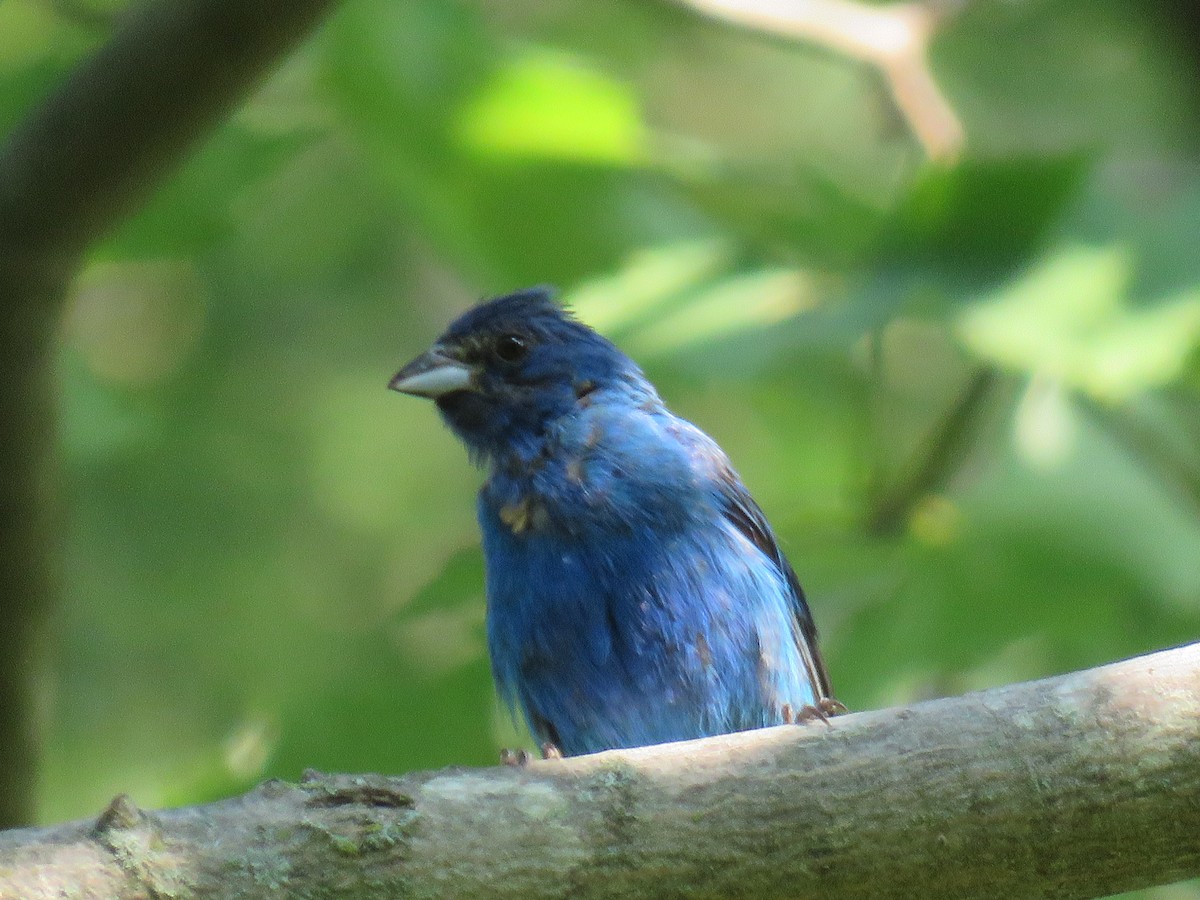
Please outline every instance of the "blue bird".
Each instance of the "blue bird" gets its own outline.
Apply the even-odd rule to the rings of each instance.
[[[545,755],[570,755],[695,738],[779,724],[840,711],[817,647],[815,627],[798,581],[768,523],[720,448],[698,428],[670,413],[637,365],[615,346],[555,303],[547,289],[534,288],[483,302],[457,319],[429,350],[401,369],[388,385],[399,392],[433,399],[445,421],[488,475],[476,503],[486,568],[488,646],[497,690],[510,707],[520,709]]]

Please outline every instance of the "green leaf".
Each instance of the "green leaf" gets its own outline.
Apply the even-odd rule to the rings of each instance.
[[[154,256],[179,256],[207,249],[234,231],[237,202],[243,193],[311,144],[316,132],[274,134],[232,124],[219,130],[207,145],[188,161],[180,172],[166,183],[138,214],[123,225],[102,247],[98,255],[103,259]]]
[[[634,166],[647,158],[647,135],[636,98],[628,85],[624,85],[585,65],[582,60],[557,52],[532,49],[510,58],[462,111],[457,126],[458,139],[471,154],[499,159],[539,158]]]
[[[1021,277],[963,312],[957,325],[963,340],[982,357],[1024,372],[1041,373],[1105,399],[1120,400],[1151,387],[1166,384],[1180,375],[1190,353],[1200,342],[1200,287],[1150,304],[1131,305],[1127,295],[1132,269],[1129,254],[1119,247],[1095,248],[1066,247]]]
[[[926,167],[890,216],[881,238],[880,256],[939,270],[974,270],[984,273],[1000,272],[1021,263],[1035,249],[1062,214],[1068,201],[1074,196],[1089,165],[1088,158],[1078,154],[1058,157],[1031,157],[984,160],[968,159],[955,168]]]

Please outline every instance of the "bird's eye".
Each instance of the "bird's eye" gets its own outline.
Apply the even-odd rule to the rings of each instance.
[[[525,339],[513,334],[507,334],[501,336],[497,341],[495,347],[495,354],[502,361],[508,363],[518,363],[529,353],[529,346]]]

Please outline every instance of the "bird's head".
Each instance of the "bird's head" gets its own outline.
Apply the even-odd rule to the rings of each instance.
[[[528,457],[537,452],[548,425],[560,416],[569,415],[596,390],[617,388],[621,396],[654,395],[639,368],[613,344],[574,318],[554,301],[549,289],[533,288],[483,302],[458,318],[429,350],[403,367],[388,385],[398,392],[434,399],[442,415],[477,461],[494,460],[507,454]]]

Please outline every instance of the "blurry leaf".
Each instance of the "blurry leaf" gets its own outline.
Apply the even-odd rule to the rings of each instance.
[[[880,249],[883,257],[948,271],[996,273],[1018,264],[1033,251],[1056,221],[1075,192],[1089,163],[1081,154],[1054,158],[1027,157],[998,160],[967,159],[954,168],[927,166],[889,218]]]
[[[522,165],[464,167],[455,196],[461,198],[471,225],[471,237],[492,268],[485,276],[489,291],[546,282],[567,285],[596,272],[608,272],[635,249],[659,238],[694,237],[696,215],[675,198],[661,194],[642,171],[556,160],[532,160]]]
[[[242,193],[311,143],[315,136],[310,134],[268,134],[232,125],[218,131],[207,145],[188,161],[182,170],[154,195],[143,210],[118,230],[101,248],[100,258],[118,259],[145,256],[178,256],[199,251],[226,237],[234,229],[235,207]]]
[[[475,231],[471,203],[477,186],[463,171],[450,132],[460,107],[490,72],[496,52],[481,27],[477,11],[465,5],[427,0],[399,4],[386,0],[364,0],[344,7],[328,28],[322,60],[323,79],[335,110],[362,146],[380,181],[405,209],[415,226],[454,259],[490,276],[495,268],[488,248]]]
[[[58,16],[76,25],[99,29],[111,29],[121,8],[128,5],[129,0],[78,0],[51,0],[50,4]]]
[[[711,346],[715,342],[734,338],[746,331],[767,329],[812,308],[818,300],[815,278],[804,270],[774,266],[736,266],[730,245],[718,240],[695,240],[649,248],[631,256],[624,267],[612,275],[586,282],[567,297],[568,304],[587,322],[620,342],[625,350],[640,360]]]
[[[205,286],[189,259],[158,259],[94,264],[81,273],[72,293],[65,323],[68,338],[97,378],[115,383],[147,384],[168,376],[180,369],[195,349],[203,334],[206,304]]]
[[[679,299],[680,295],[710,280],[732,263],[731,247],[722,240],[710,239],[680,242],[642,249],[632,255],[614,272],[582,282],[566,297],[566,301],[585,322],[604,333],[613,336],[624,334],[655,315],[663,305]]]
[[[698,214],[644,170],[612,165],[616,157],[628,158],[642,140],[635,99],[626,88],[561,54],[493,40],[473,6],[429,2],[401,5],[368,1],[351,6],[336,20],[327,42],[324,69],[331,97],[367,152],[366,156],[383,187],[397,198],[413,228],[472,281],[496,290],[541,282],[570,282],[606,268],[650,237],[695,230]],[[406,47],[420,43],[420,60],[404,55]]]
[[[478,96],[463,109],[458,126],[459,138],[469,151],[495,158],[549,158],[594,163],[633,165],[642,162],[646,155],[646,136],[637,101],[629,88],[584,65],[582,61],[559,53],[531,50],[510,58],[482,89]]]
[[[162,423],[154,413],[145,409],[137,400],[98,381],[77,353],[64,353],[60,390],[63,409],[60,436],[64,455],[77,464],[81,461],[113,456],[118,457],[161,440]]]
[[[418,593],[397,618],[393,633],[395,642],[409,664],[423,680],[433,680],[486,657],[484,638],[484,570],[481,550],[476,544],[451,555],[442,571]]]
[[[1102,398],[1122,399],[1149,387],[1165,384],[1179,375],[1187,358],[1200,340],[1200,288],[1150,305],[1130,306],[1126,294],[1132,271],[1128,254],[1117,248],[1096,249],[1075,247],[1060,251],[1021,278],[964,311],[958,324],[963,338],[979,355],[1020,371],[1044,373]]]
[[[883,221],[888,199],[870,200],[856,196],[831,179],[802,166],[788,167],[709,163],[697,165],[668,162],[663,166],[676,174],[681,189],[708,214],[756,245],[825,268],[845,269],[863,263]]]
[[[0,70],[0,75],[3,79],[4,90],[0,91],[0,133],[6,134],[31,112],[37,100],[46,95],[62,76],[66,68],[65,64],[39,59],[32,64],[13,71]]]
[[[484,576],[482,552],[477,545],[459,550],[449,557],[441,571],[422,588],[411,600],[404,611],[404,615],[419,615],[448,607],[455,607],[465,604],[479,604],[483,598]]]
[[[103,37],[88,27],[83,27],[58,13],[51,3],[19,2],[15,3],[0,3],[0,70],[3,74],[0,80],[7,91],[12,75],[10,69],[37,68],[51,61],[65,71],[70,64]],[[7,97],[1,103],[7,103]]]
[[[1005,574],[995,589],[998,593],[1020,580],[1037,596],[1020,602],[1035,604],[1037,617],[1053,619],[1064,637],[1079,629],[1079,609],[1096,610],[1099,596],[1113,596],[1124,611],[1138,603],[1164,627],[1179,628],[1175,615],[1200,613],[1196,600],[1200,593],[1200,558],[1193,549],[1200,544],[1200,518],[1173,486],[1164,483],[1132,452],[1086,416],[1078,416],[1068,451],[1052,465],[1032,465],[1018,452],[1006,452],[997,467],[968,491],[962,505],[975,528],[981,557],[1005,546],[1021,548],[1017,559],[996,558]],[[1102,643],[1109,638],[1093,633],[1090,626],[1072,640]],[[1149,620],[1138,626],[1149,629]],[[989,549],[987,540],[998,542]]]
[[[1016,407],[1013,417],[1013,446],[1022,457],[1032,468],[1049,469],[1062,465],[1073,449],[1078,438],[1079,422],[1070,395],[1060,380],[1036,372],[1030,379]]]
[[[397,3],[386,0],[361,0],[345,6],[330,24],[325,40],[324,67],[329,85],[334,89],[336,101],[373,140],[404,146],[409,153],[433,165],[461,105],[492,68],[493,48],[481,25],[478,11],[466,3],[425,0]]]
[[[1135,269],[1130,287],[1132,298],[1145,298],[1173,294],[1200,283],[1200,253],[1195,252],[1196,234],[1200,224],[1200,170],[1194,157],[1170,155],[1111,161],[1097,169],[1064,226],[1064,232],[1078,243],[1100,246],[1114,244],[1128,245]]]
[[[1025,0],[1021,2],[970,3],[935,43],[934,54],[939,81],[946,83],[965,120],[969,148],[983,157],[1072,153],[1083,150],[1108,156],[1144,157],[1183,145],[1195,146],[1196,72],[1192,46],[1169,16],[1162,15],[1163,4],[1105,0],[1082,3],[1059,0]]]
[[[765,268],[729,275],[692,292],[686,305],[663,314],[637,331],[628,342],[628,350],[637,356],[669,353],[710,344],[715,340],[730,338],[743,331],[765,329],[813,307],[817,301],[813,278],[799,269]]]

